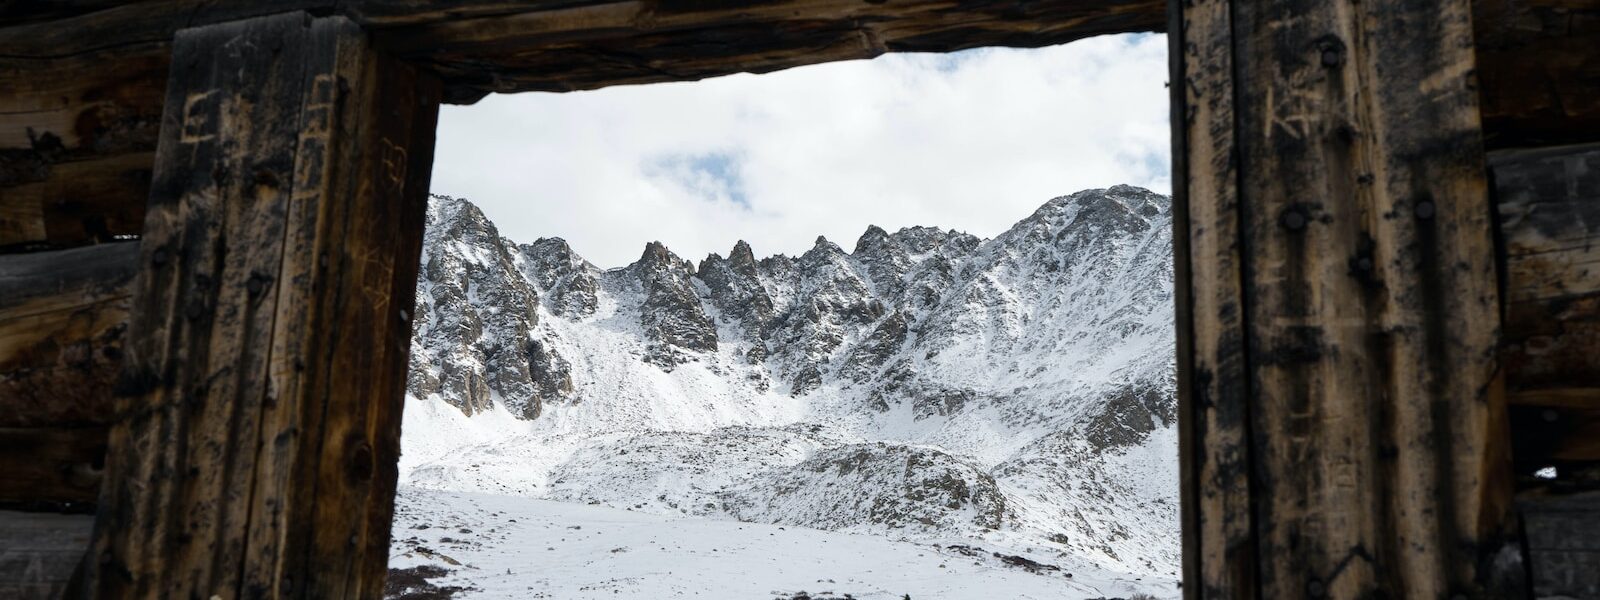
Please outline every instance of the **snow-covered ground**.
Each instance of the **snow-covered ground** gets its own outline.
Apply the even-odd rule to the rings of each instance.
[[[961,600],[1118,598],[1144,592],[1159,598],[1178,597],[1178,590],[1171,581],[1140,580],[1103,571],[1067,555],[1045,552],[995,555],[994,549],[958,540],[943,544],[896,541],[879,536],[740,522],[663,516],[599,506],[476,493],[439,492],[403,486],[398,497],[391,568],[402,569],[424,565],[441,566],[449,572],[428,582],[439,587],[463,587],[457,598],[557,598],[561,599],[672,598],[749,599],[792,598],[802,592],[814,597],[898,600],[904,598]]]

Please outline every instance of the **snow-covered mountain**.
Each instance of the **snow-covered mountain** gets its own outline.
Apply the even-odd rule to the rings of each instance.
[[[652,242],[631,266],[604,271],[585,261],[559,238],[514,244],[468,201],[437,196],[430,207],[418,293],[402,463],[402,483],[419,488],[528,496],[649,512],[886,535],[891,538],[1002,549],[1040,561],[1077,560],[1110,571],[1171,582],[1178,572],[1178,498],[1174,389],[1170,206],[1167,197],[1128,185],[1057,197],[993,240],[929,227],[866,230],[850,252],[823,238],[799,257],[757,258],[750,243],[693,263]]]

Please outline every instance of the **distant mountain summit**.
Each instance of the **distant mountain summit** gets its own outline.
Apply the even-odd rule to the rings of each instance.
[[[416,442],[439,450],[417,460],[407,480],[422,486],[500,491],[650,510],[837,529],[881,530],[901,535],[1019,536],[1123,570],[1158,575],[1176,574],[1178,560],[1170,200],[1143,188],[1116,185],[1055,198],[993,240],[933,227],[868,228],[849,251],[822,237],[802,255],[756,258],[757,239],[692,263],[656,241],[646,245],[638,261],[620,269],[598,270],[556,237],[516,245],[468,201],[436,195],[429,208],[408,387],[415,402],[448,404],[465,415],[501,411],[527,421],[517,439]],[[405,440],[437,435],[408,413]]]

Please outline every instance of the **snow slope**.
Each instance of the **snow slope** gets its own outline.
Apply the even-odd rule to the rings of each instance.
[[[397,552],[389,561],[394,569],[437,564],[449,573],[428,580],[434,586],[468,588],[461,596],[474,598],[629,599],[699,598],[738,599],[792,598],[803,592],[808,596],[881,600],[917,599],[984,600],[1072,599],[1132,596],[1135,592],[1172,597],[1177,589],[1170,583],[1129,577],[1101,570],[1070,556],[1041,551],[999,556],[989,549],[955,543],[912,543],[880,537],[773,525],[669,517],[598,506],[469,493],[451,493],[402,488],[394,527]],[[1031,570],[1018,557],[1038,564]]]

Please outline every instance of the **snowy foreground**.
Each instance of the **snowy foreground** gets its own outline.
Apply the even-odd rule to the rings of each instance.
[[[876,599],[1047,599],[1115,598],[1144,593],[1159,598],[1175,598],[1180,594],[1172,582],[1124,578],[1056,553],[995,556],[994,551],[957,541],[948,544],[914,543],[880,537],[794,527],[654,515],[606,507],[486,494],[441,492],[403,487],[398,496],[390,567],[395,570],[434,565],[449,571],[427,582],[439,588],[460,587],[454,598],[672,598],[755,599],[809,597]]]

